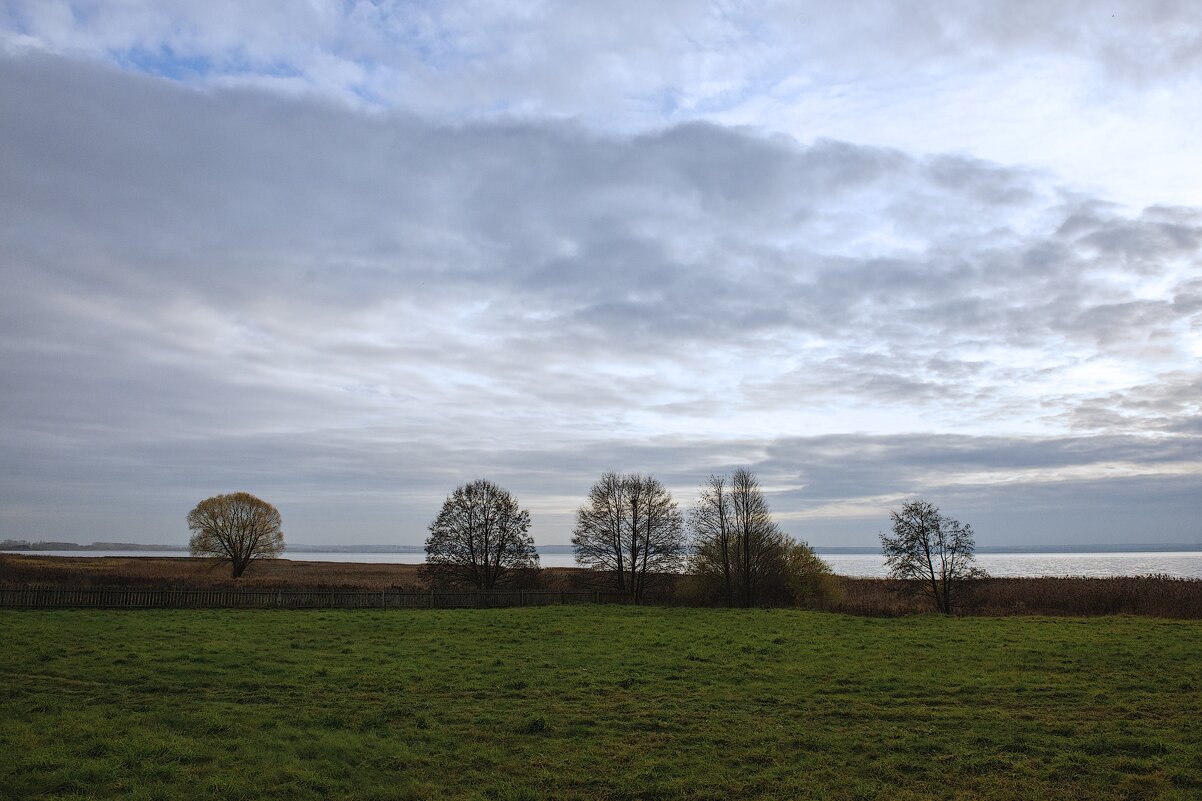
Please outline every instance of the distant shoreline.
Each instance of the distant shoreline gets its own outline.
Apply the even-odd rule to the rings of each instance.
[[[1108,544],[1021,546],[977,546],[976,554],[1137,553],[1182,552],[1202,552],[1202,543],[1185,544],[1181,543],[1122,543]],[[0,542],[0,551],[25,552],[70,551],[74,552],[113,551],[156,553],[189,553],[187,545],[173,545],[106,542],[83,544],[74,542],[5,540]],[[290,553],[395,554],[425,553],[424,547],[403,545],[316,545],[299,544],[286,546],[285,554]],[[812,546],[816,553],[822,555],[839,555],[880,554],[880,548],[873,546]],[[535,548],[541,554],[572,554],[574,549],[569,545],[548,545]]]

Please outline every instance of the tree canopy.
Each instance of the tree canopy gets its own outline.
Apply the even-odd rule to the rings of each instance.
[[[677,505],[666,488],[652,476],[607,472],[591,487],[587,501],[577,512],[577,520],[572,539],[576,561],[581,566],[610,574],[615,589],[637,603],[644,598],[649,582],[659,575],[678,572],[684,564],[685,540],[683,520]]]
[[[274,506],[245,491],[211,497],[200,502],[187,516],[187,523],[191,532],[190,551],[195,556],[209,556],[231,560],[233,578],[239,578],[254,559],[275,558],[285,549],[280,514]]]
[[[530,515],[509,492],[488,480],[481,479],[458,487],[447,498],[429,528],[430,534],[426,541],[426,572],[436,584],[468,586],[487,591],[509,582],[517,575],[538,568],[539,560],[533,539],[529,534]]]
[[[985,575],[974,564],[975,543],[971,526],[945,515],[933,503],[919,499],[904,504],[901,509],[891,512],[891,533],[879,535],[891,578],[910,581],[931,599],[939,612],[950,613],[958,591],[964,581]]]

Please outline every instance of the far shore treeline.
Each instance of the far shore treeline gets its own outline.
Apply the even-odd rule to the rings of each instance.
[[[88,544],[73,542],[47,541],[34,541],[11,539],[0,540],[0,551],[129,551],[170,552],[182,550],[180,546],[153,544],[114,542],[95,542]]]

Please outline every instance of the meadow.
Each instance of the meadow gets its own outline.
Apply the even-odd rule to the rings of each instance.
[[[0,797],[7,799],[328,799],[792,799],[1060,799],[1199,798],[1202,790],[1202,622],[1128,617],[1071,618],[914,616],[885,619],[806,611],[575,606],[500,610],[394,611],[0,611]]]

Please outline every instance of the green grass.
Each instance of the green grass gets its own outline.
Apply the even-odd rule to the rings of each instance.
[[[1202,622],[1125,618],[858,618],[794,611],[560,607],[503,610],[294,612],[268,611],[9,611],[0,613],[0,798],[260,799],[821,798],[1196,799],[1202,797]]]

